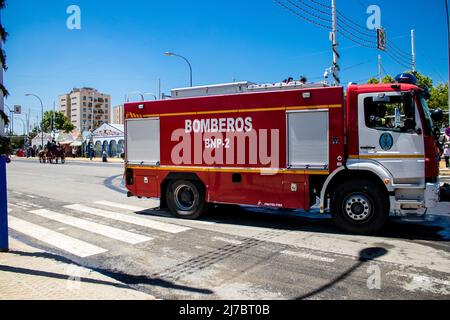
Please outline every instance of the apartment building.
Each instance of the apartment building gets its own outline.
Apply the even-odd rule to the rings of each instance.
[[[82,132],[96,129],[105,123],[110,123],[111,115],[111,95],[100,93],[96,89],[83,87],[85,88],[74,88],[70,93],[66,94],[60,95],[58,101],[59,111],[63,112],[75,127]]]
[[[124,123],[124,105],[120,105],[113,108],[113,124],[119,124],[123,125]]]

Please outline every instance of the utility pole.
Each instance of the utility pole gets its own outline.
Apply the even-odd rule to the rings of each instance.
[[[332,43],[333,59],[333,63],[332,72],[334,80],[334,85],[336,86],[340,86],[339,70],[340,72],[339,61],[340,56],[338,52],[337,33],[337,19],[336,0],[332,0],[332,31],[330,34],[330,39]]]
[[[158,99],[161,100],[161,80],[162,79],[158,78]]]
[[[54,133],[55,123],[54,125],[55,119],[55,100],[53,103],[53,110],[51,120],[51,130],[52,138],[56,137],[55,136]]]
[[[381,55],[378,55],[378,68],[379,82],[381,85],[382,81],[382,59]]]
[[[416,72],[416,59],[415,42],[415,29],[411,30],[411,37],[412,55],[412,71],[415,72]]]

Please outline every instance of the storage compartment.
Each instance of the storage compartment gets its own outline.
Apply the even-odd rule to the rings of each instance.
[[[288,168],[300,169],[323,170],[328,169],[329,163],[329,114],[328,110],[315,110],[313,111],[303,111],[289,112],[287,115],[287,130],[288,164]]]
[[[129,164],[146,165],[160,165],[160,122],[159,118],[150,118],[148,119],[133,119],[127,120],[126,125],[127,142],[126,149],[126,159]]]

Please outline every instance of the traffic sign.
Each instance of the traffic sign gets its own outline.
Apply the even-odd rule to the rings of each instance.
[[[20,116],[22,109],[23,108],[19,105],[15,105],[14,108],[14,112],[15,114],[19,114]]]
[[[382,28],[378,28],[377,31],[377,46],[379,50],[385,51],[386,49],[386,31],[383,29]]]

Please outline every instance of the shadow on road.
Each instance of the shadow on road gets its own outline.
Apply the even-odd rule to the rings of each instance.
[[[105,285],[110,285],[115,287],[133,289],[129,286],[136,285],[144,285],[157,286],[169,289],[186,291],[200,294],[209,295],[215,293],[208,289],[196,288],[179,284],[159,278],[154,278],[143,275],[134,275],[98,268],[88,268],[99,273],[114,279],[123,283],[116,283],[105,281],[86,278],[81,278],[81,281],[84,282]],[[53,278],[60,279],[68,279],[69,275],[34,270],[30,269],[18,268],[0,265],[0,271],[20,273],[30,275]],[[81,265],[61,256],[46,252],[41,252],[29,253],[17,251],[11,251],[10,254],[28,257],[36,257],[48,259],[68,264],[85,267]]]
[[[325,234],[346,234],[337,229],[329,215],[323,215],[298,211],[290,211],[241,207],[233,205],[220,205],[210,210],[201,221],[208,221],[231,225],[258,227],[290,231],[301,231]],[[446,241],[450,238],[442,235],[450,232],[450,226],[448,223],[444,224],[436,224],[424,222],[400,222],[393,218],[383,231],[375,237],[411,240]],[[172,219],[177,219],[167,210],[154,209],[136,213],[140,215],[157,216]]]
[[[375,248],[367,248],[360,251],[359,256],[358,262],[353,266],[339,276],[328,283],[317,289],[311,292],[296,298],[295,300],[303,300],[311,298],[327,290],[348,277],[359,268],[366,263],[382,256],[386,255],[388,253],[387,249],[374,247]]]

